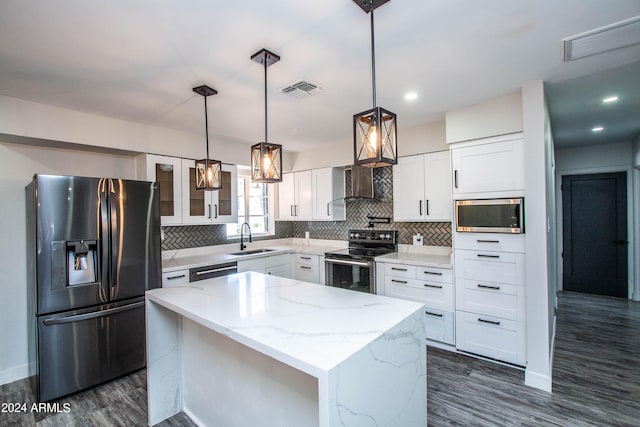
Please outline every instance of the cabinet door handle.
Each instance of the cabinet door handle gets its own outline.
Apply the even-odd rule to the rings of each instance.
[[[180,274],[182,275],[171,276],[167,276],[166,279],[169,280],[173,280],[186,277],[186,274]]]
[[[500,287],[498,286],[492,286],[480,284],[477,284],[478,289],[479,288],[486,289],[496,290],[500,290]]]
[[[458,189],[458,171],[456,170],[454,170],[454,188]]]
[[[312,259],[311,257],[301,256],[300,255],[300,259],[306,260],[310,260]]]
[[[427,198],[426,203],[426,214],[428,217],[430,213],[429,212],[429,201]]]
[[[290,205],[290,211],[291,217],[295,216],[294,211],[294,205]]]
[[[483,323],[494,325],[498,326],[501,323],[498,321],[493,321],[485,319],[479,318],[478,317],[478,322]]]
[[[421,217],[423,213],[422,212],[422,200],[420,200],[419,203],[419,214]]]
[[[218,218],[218,204],[215,204],[214,207],[215,207],[214,211],[215,213],[215,217],[213,218]]]
[[[477,254],[477,257],[486,258],[499,259],[500,257],[499,255],[495,255],[481,254]]]
[[[436,285],[428,284],[424,284],[424,287],[434,288],[438,289],[442,289],[444,287],[441,285]]]
[[[330,216],[330,205],[331,204],[327,203],[327,216]]]
[[[408,269],[404,268],[391,267],[391,270],[398,271],[402,271],[406,272],[407,270]]]
[[[481,239],[477,239],[477,242],[480,243],[493,243],[497,244],[501,242],[498,240],[491,240]]]
[[[208,213],[208,219],[211,219],[211,204],[208,204],[208,209],[207,207]]]
[[[301,269],[311,270],[312,268],[313,267],[305,266],[300,266]]]
[[[431,316],[442,318],[443,316],[443,314],[441,313],[435,313],[427,311],[425,311],[425,314]]]
[[[407,284],[407,281],[405,281],[399,280],[395,279],[390,280],[395,283]]]
[[[443,274],[442,272],[437,272],[425,271],[422,273],[426,274],[440,276],[444,275]]]
[[[297,217],[299,215],[298,212],[298,206],[297,204],[293,206],[295,206],[295,216]]]

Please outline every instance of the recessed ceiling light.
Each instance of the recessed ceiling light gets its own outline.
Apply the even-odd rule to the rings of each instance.
[[[418,94],[414,92],[411,92],[404,95],[404,99],[407,101],[413,101],[417,99],[418,98]]]
[[[593,133],[594,132],[600,132],[604,130],[604,127],[600,126],[596,126],[591,129]]]
[[[602,102],[605,103],[612,103],[618,101],[618,96],[611,96],[603,98]]]

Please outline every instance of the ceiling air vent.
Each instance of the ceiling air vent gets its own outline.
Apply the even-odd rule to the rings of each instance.
[[[636,17],[583,33],[563,39],[563,54],[565,62],[634,45],[640,44],[640,15]]]
[[[286,87],[282,89],[282,93],[283,93],[296,98],[300,98],[312,95],[314,93],[320,90],[318,86],[312,83],[305,81],[300,81],[296,83]]]

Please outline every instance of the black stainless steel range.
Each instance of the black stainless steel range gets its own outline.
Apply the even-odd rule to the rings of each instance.
[[[397,252],[397,240],[398,232],[394,230],[350,230],[348,238],[349,248],[325,253],[325,271],[326,285],[375,294],[376,290],[375,277],[375,257],[392,252]]]

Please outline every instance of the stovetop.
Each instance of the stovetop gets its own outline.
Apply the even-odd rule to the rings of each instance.
[[[338,250],[325,253],[325,256],[332,258],[371,260],[378,256],[393,252],[397,252],[397,231],[393,230],[381,230],[377,231],[367,230],[350,230],[348,238],[349,246],[347,249]]]

